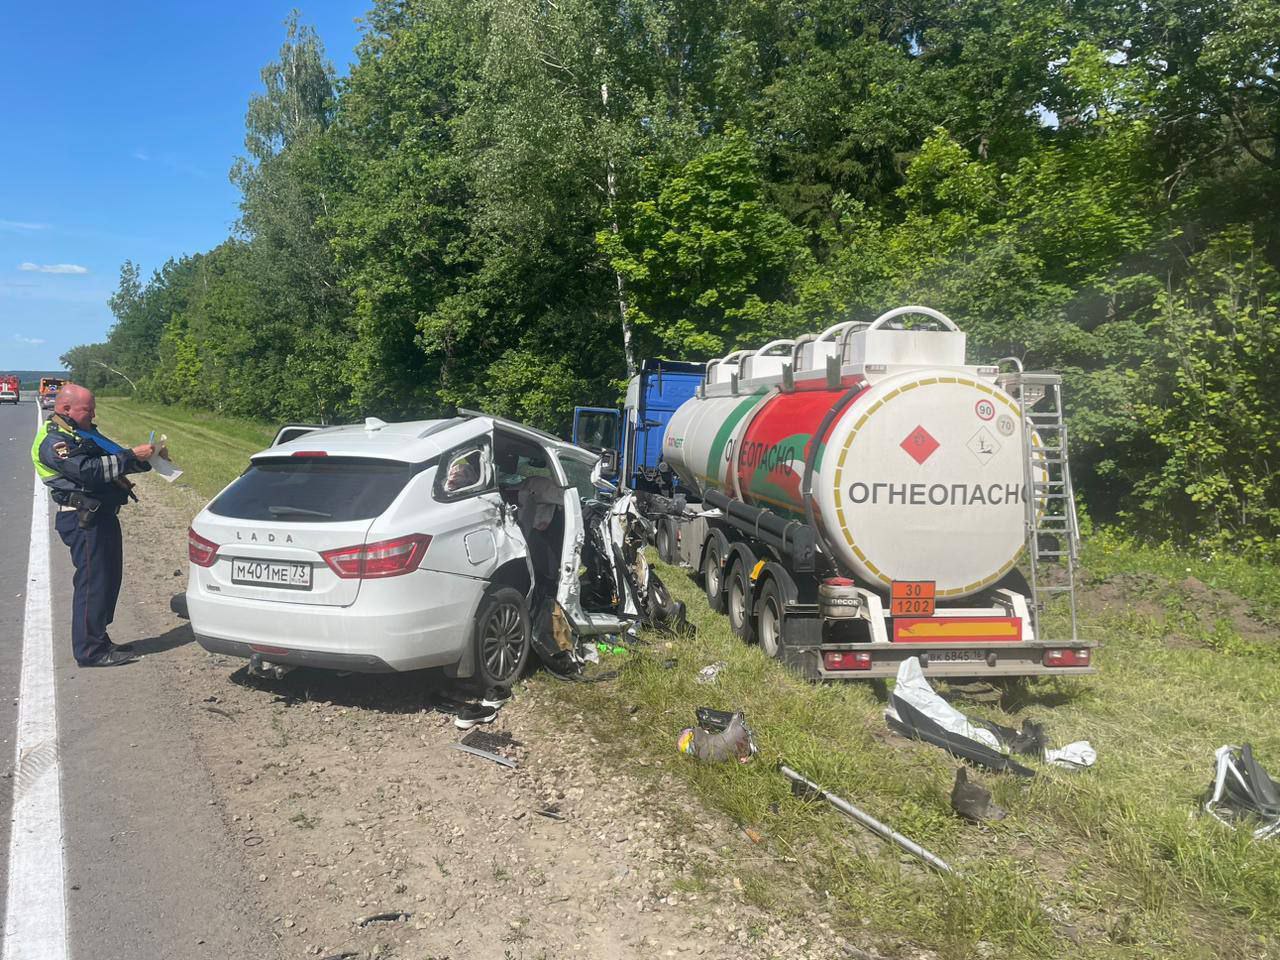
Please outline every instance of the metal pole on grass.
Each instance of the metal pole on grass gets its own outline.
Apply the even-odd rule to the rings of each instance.
[[[799,773],[781,763],[778,770],[792,781],[803,786],[884,839],[896,844],[934,868],[948,874],[955,875],[955,871],[949,864],[908,838],[899,833],[843,799],[825,790]]]

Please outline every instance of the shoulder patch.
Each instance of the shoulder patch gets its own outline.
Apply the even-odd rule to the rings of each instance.
[[[58,441],[53,444],[53,450],[57,457],[61,459],[67,459],[69,455],[69,451],[68,444],[64,441]]]

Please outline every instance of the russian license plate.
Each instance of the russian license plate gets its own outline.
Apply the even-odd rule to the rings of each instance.
[[[969,662],[981,660],[985,660],[985,656],[981,652],[972,650],[947,650],[929,651],[929,662]]]
[[[232,561],[232,582],[236,584],[273,587],[285,589],[310,590],[312,586],[312,566],[308,563],[248,560],[235,557]]]
[[[904,616],[931,617],[935,611],[936,586],[934,581],[893,581],[891,585],[891,602],[890,615],[894,617]]]

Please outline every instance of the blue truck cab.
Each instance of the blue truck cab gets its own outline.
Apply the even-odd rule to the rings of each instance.
[[[643,362],[639,373],[629,382],[623,409],[596,407],[575,407],[572,442],[594,451],[617,450],[619,468],[616,478],[624,488],[638,491],[670,494],[679,488],[679,480],[662,460],[662,442],[666,427],[676,409],[694,394],[702,382],[705,371],[704,363],[651,359]]]

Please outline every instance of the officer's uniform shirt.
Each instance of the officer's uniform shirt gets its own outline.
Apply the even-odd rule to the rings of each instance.
[[[83,430],[60,414],[54,414],[47,422],[42,433],[38,432],[32,453],[36,468],[55,502],[61,505],[68,504],[70,494],[78,492],[92,497],[113,512],[127,502],[131,485],[124,476],[151,470],[150,463],[136,459],[131,450],[122,447],[93,430]]]

